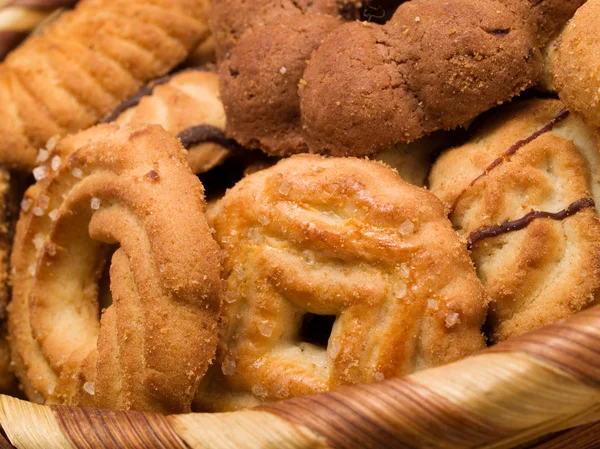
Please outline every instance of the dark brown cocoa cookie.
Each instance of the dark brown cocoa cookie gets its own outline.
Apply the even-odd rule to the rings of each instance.
[[[213,2],[210,23],[212,32],[215,37],[217,61],[222,61],[225,57],[236,45],[247,31],[255,27],[278,23],[278,17],[289,14],[299,15],[310,14],[322,14],[336,16],[344,5],[335,0],[265,0],[245,1],[241,2],[237,0],[218,0]]]
[[[361,23],[347,24],[337,29],[314,54],[304,76],[305,84],[301,91],[301,103],[307,141],[312,152],[342,155],[364,155],[380,151],[399,141],[412,141],[435,130],[455,128],[500,102],[506,101],[530,85],[540,74],[541,60],[533,28],[524,26],[521,18],[495,0],[455,0],[440,2],[436,0],[418,0],[403,4],[385,26]]]
[[[536,28],[538,42],[540,46],[544,46],[557,31],[574,15],[578,8],[584,4],[587,0],[500,0],[500,2],[517,14],[530,22]]]
[[[460,127],[481,113],[512,98],[539,80],[542,70],[540,49],[576,10],[584,0],[429,0],[397,1],[398,8],[388,22],[386,12],[394,9],[390,2],[367,1],[361,8],[358,1],[319,1],[263,0],[249,4],[233,5],[233,0],[224,0],[213,7],[213,30],[224,61],[221,68],[221,90],[228,117],[227,132],[242,144],[279,156],[308,151],[323,154],[361,156],[383,151],[400,142],[410,142],[435,131]],[[335,26],[353,15],[369,20]],[[300,99],[296,95],[294,82],[298,82]],[[382,18],[376,14],[377,6],[381,6]]]
[[[300,100],[298,94],[298,84],[314,49],[318,47],[327,34],[341,24],[340,20],[332,16],[324,15],[283,14],[275,24],[258,28],[241,40],[229,57],[224,60],[220,67],[220,85],[227,118],[227,133],[247,148],[259,148],[273,155],[281,155],[308,151],[302,133],[300,111]]]

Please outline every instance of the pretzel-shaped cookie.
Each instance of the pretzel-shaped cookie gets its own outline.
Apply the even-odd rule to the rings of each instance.
[[[220,348],[215,367],[201,389],[195,403],[199,409],[226,410],[257,402],[314,393],[341,385],[377,381],[455,360],[485,346],[481,331],[487,298],[468,258],[467,252],[446,219],[441,203],[426,191],[406,183],[392,170],[380,163],[356,159],[328,159],[312,155],[301,155],[283,160],[273,167],[247,176],[225,195],[210,212],[210,221],[215,230],[215,236],[225,253],[223,278],[225,283]],[[332,323],[331,337],[321,335],[321,346],[310,343],[316,336],[302,337],[302,322],[311,319]]]
[[[39,181],[26,193],[23,212],[18,224],[12,261],[14,294],[9,311],[9,329],[16,372],[29,398],[41,402],[153,411],[169,413],[188,411],[199,382],[214,354],[220,289],[218,248],[211,236],[203,212],[204,205],[202,185],[189,169],[184,151],[175,138],[156,125],[137,129],[110,124],[96,127],[62,140],[50,154],[46,163],[33,172]],[[107,254],[106,245],[121,245],[112,256],[110,271],[112,303],[98,320],[99,304],[104,298],[98,286]]]
[[[501,341],[568,316],[597,303],[600,298],[600,222],[594,204],[600,204],[600,158],[598,133],[578,118],[567,112],[561,102],[554,100],[532,100],[511,105],[486,122],[470,142],[448,151],[435,163],[430,176],[431,191],[442,199],[449,209],[452,222],[469,247],[479,275],[491,297],[487,326],[492,340]]]
[[[542,65],[539,48],[574,12],[583,1],[557,0],[533,3],[526,0],[415,0],[403,3],[385,25],[362,22],[342,24],[326,15],[307,12],[298,7],[294,13],[266,13],[259,6],[277,11],[271,0],[255,1],[253,10],[224,20],[219,1],[214,5],[212,19],[218,47],[231,48],[231,40],[237,43],[220,65],[221,91],[227,117],[227,132],[245,147],[262,149],[270,154],[285,155],[306,151],[336,155],[370,155],[387,149],[399,142],[409,142],[439,129],[451,129],[464,124],[486,110],[517,95],[540,77]],[[221,28],[236,28],[235,24],[246,31],[228,40]]]
[[[0,68],[0,137],[0,161],[3,165],[22,170],[32,170],[37,153],[52,136],[73,133],[93,125],[124,99],[137,91],[146,81],[166,73],[187,57],[190,50],[208,35],[208,0],[88,0],[83,2],[72,12],[67,12],[43,30],[41,34],[30,38],[20,47],[10,54]]]

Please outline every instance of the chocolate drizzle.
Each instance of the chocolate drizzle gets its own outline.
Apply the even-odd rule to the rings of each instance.
[[[466,192],[471,187],[495,168],[500,165],[505,161],[510,159],[510,157],[516,153],[522,148],[544,134],[551,131],[557,123],[561,122],[569,116],[569,111],[563,108],[552,120],[537,131],[531,135],[524,139],[520,140],[513,145],[504,153],[496,159],[484,170],[482,174],[477,177],[464,189],[460,193],[453,202],[448,215],[450,217],[454,212],[459,202]]]
[[[132,96],[127,99],[120,104],[111,112],[98,123],[108,123],[115,120],[124,112],[130,108],[138,105],[142,98],[152,95],[154,88],[160,85],[165,84],[171,80],[172,75],[166,75],[166,76],[153,80],[142,88]]]
[[[1,62],[8,54],[12,50],[22,42],[26,38],[29,33],[28,31],[20,31],[0,30],[0,60]]]
[[[172,73],[162,77],[155,79],[151,81],[132,96],[125,100],[114,109],[98,123],[108,123],[114,121],[123,113],[130,108],[137,106],[144,97],[152,95],[153,92],[156,87],[167,83],[176,75],[185,71],[191,70],[198,71],[206,71],[204,72],[212,71],[211,68],[203,66],[187,68],[184,70]]]
[[[477,229],[470,234],[467,240],[467,249],[471,250],[474,245],[478,242],[485,239],[495,237],[502,234],[523,229],[529,225],[534,220],[542,218],[548,218],[559,221],[567,218],[586,208],[595,207],[595,201],[591,198],[582,198],[570,204],[567,208],[555,213],[543,211],[531,211],[521,218],[513,221],[505,221],[498,225],[494,226],[488,226]]]
[[[234,140],[227,137],[222,129],[209,125],[196,125],[188,128],[179,133],[177,137],[180,139],[182,146],[188,150],[194,146],[203,143],[215,143],[232,152],[244,150],[244,148]]]
[[[69,7],[76,3],[76,0],[12,0],[5,5],[5,8],[14,7],[25,7],[29,8],[51,10],[62,7]]]

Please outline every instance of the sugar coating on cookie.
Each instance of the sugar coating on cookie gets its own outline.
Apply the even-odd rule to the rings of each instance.
[[[9,308],[9,331],[15,371],[28,397],[35,402],[168,413],[187,413],[199,382],[215,353],[217,341],[216,330],[220,302],[219,253],[203,212],[205,206],[202,185],[189,169],[185,151],[175,137],[156,125],[136,128],[107,123],[61,140],[47,156],[37,183],[26,192],[27,208],[23,208],[18,224],[12,256],[13,298]],[[106,265],[110,267],[110,293],[101,287]]]
[[[501,341],[568,316],[597,303],[600,293],[600,222],[595,206],[600,203],[600,157],[597,132],[565,108],[558,100],[531,100],[510,105],[486,120],[470,141],[443,154],[435,164],[430,175],[430,188],[446,205],[455,228],[468,245],[479,276],[491,297],[487,328],[492,341]]]
[[[313,155],[302,155],[285,159],[274,166],[245,177],[210,210],[209,219],[224,255],[224,293],[220,346],[214,367],[203,382],[194,405],[201,410],[229,410],[261,402],[314,393],[347,384],[373,382],[457,360],[485,346],[481,330],[488,298],[474,271],[467,252],[445,216],[444,207],[431,193],[402,181],[395,171],[380,163],[350,158],[325,158]]]
[[[550,55],[551,79],[562,101],[571,109],[580,113],[594,126],[600,127],[600,1],[594,0],[588,0],[578,11],[559,36],[556,43],[556,50]]]

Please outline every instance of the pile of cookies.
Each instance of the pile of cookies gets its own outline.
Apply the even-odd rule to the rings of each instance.
[[[0,391],[43,403],[174,413],[234,410],[350,384],[376,382],[458,360],[485,347],[561,319],[600,302],[600,142],[597,128],[600,124],[600,0],[409,0],[253,0],[102,0],[82,0],[29,37],[0,63],[0,320]]]

